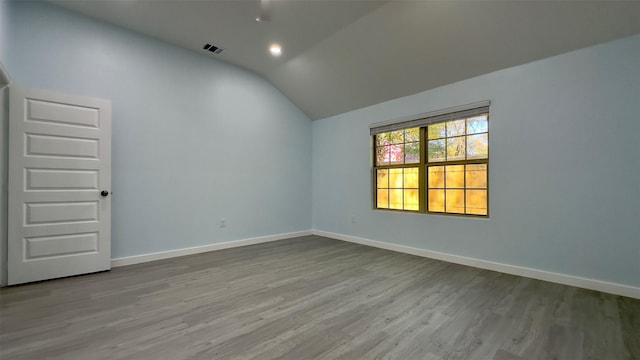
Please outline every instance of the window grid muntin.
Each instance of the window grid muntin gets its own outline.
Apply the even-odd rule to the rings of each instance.
[[[420,128],[408,128],[409,129],[396,130],[374,135],[374,164],[378,167],[382,166],[395,165],[419,164],[421,160],[420,144],[421,140],[420,132]],[[399,133],[397,132],[402,132],[402,141],[395,141],[391,140],[387,142],[385,141],[381,142],[380,137],[386,134]],[[407,161],[408,157],[407,151],[407,145],[418,145],[417,160]],[[390,154],[393,152],[389,151],[394,147],[398,147],[402,149],[402,160],[398,161],[392,161]],[[417,129],[418,135],[416,138],[411,138],[407,141],[408,135],[413,129]],[[379,161],[379,154],[383,155],[383,159],[385,154],[389,154],[389,161],[380,163]],[[386,150],[380,153],[378,149],[384,149]]]
[[[426,126],[426,134],[429,135],[429,126],[441,126],[444,122],[445,126],[444,136],[428,138],[424,140],[428,141],[445,140],[444,152],[445,160],[430,160],[428,147],[425,156],[426,165],[425,170],[425,213],[459,215],[488,217],[489,213],[488,171],[488,140],[489,134],[488,127],[489,113],[462,119],[455,119],[448,121],[430,124]],[[487,187],[483,189],[481,188],[467,188],[466,184],[467,180],[467,165],[474,164],[486,164],[486,172],[485,172]],[[467,198],[467,190],[486,190],[486,214],[472,214],[468,213]],[[468,140],[470,136],[487,134],[487,154],[479,158],[469,158],[469,153]],[[447,166],[454,166],[456,165],[463,165],[464,173],[463,179],[464,183],[462,188],[447,188]],[[452,212],[447,211],[448,206],[447,197],[447,190],[455,190],[462,191],[462,201],[464,213]],[[449,139],[464,137],[464,159],[449,160]],[[443,188],[430,188],[429,183],[430,169],[428,168],[442,166],[444,170]],[[429,194],[430,190],[440,190],[444,193],[443,207],[443,211],[434,211],[430,210]],[[484,118],[487,124],[486,131],[469,133],[469,124],[470,120],[475,121],[480,118]],[[450,133],[449,128],[449,124],[458,122],[464,120],[463,133]]]
[[[426,208],[426,213],[441,214],[480,216],[484,217],[488,216],[488,179],[489,169],[488,162],[484,159],[480,161],[459,161],[448,163],[434,163],[425,166]],[[470,191],[486,191],[486,214],[477,214],[469,213],[468,208],[468,201],[467,192]],[[468,179],[468,165],[485,165],[484,171],[485,175],[485,187],[467,187]],[[462,201],[464,213],[453,212],[447,211],[447,190],[452,190],[462,191],[463,197]],[[461,187],[448,187],[447,167],[451,166],[462,166],[462,179],[463,183]],[[442,211],[430,210],[429,193],[431,190],[442,191],[444,197]],[[434,186],[430,186],[431,175],[430,168],[437,168],[439,167],[443,168],[442,173],[442,187]]]
[[[420,210],[420,186],[421,182],[419,172],[420,174],[420,164],[415,164],[411,166],[407,166],[403,164],[403,165],[386,166],[376,167],[374,173],[376,186],[375,193],[375,208],[378,209],[417,212]],[[415,169],[417,179],[416,182],[416,187],[406,187],[407,183],[405,174],[408,169]],[[410,191],[416,191],[417,195],[416,199],[418,207],[417,209],[412,209],[408,207],[406,194]],[[401,208],[392,208],[392,191],[401,191],[401,202],[402,206]],[[391,176],[392,170],[401,170],[401,186],[399,187],[391,182]],[[380,191],[387,191],[387,196],[386,207],[379,207],[380,200],[379,197]],[[382,187],[380,186],[378,173],[382,171],[383,173],[386,169],[386,186]]]

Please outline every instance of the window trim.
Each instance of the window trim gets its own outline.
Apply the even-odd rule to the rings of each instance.
[[[428,162],[427,153],[427,126],[432,124],[468,118],[477,115],[487,114],[487,122],[490,117],[489,105],[491,101],[484,101],[475,103],[431,112],[389,121],[375,123],[370,125],[370,132],[372,161],[371,174],[372,208],[374,210],[401,212],[419,214],[477,218],[486,219],[490,217],[490,173],[489,144],[490,132],[487,128],[487,158],[432,162]],[[428,210],[428,168],[434,166],[461,165],[472,165],[475,164],[486,164],[486,184],[487,198],[486,207],[487,215],[445,212],[434,212]],[[418,166],[419,189],[418,193],[419,199],[419,210],[412,210],[385,208],[377,208],[377,170],[382,169],[414,167]],[[418,163],[377,165],[376,160],[376,135],[384,132],[400,130],[419,126],[420,136],[420,155]],[[465,185],[463,189],[466,198],[466,174],[465,177]],[[469,135],[465,133],[465,144]]]

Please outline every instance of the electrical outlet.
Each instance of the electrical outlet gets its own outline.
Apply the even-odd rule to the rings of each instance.
[[[220,226],[221,228],[225,228],[227,225],[227,219],[225,218],[221,218],[220,221]]]
[[[351,219],[351,223],[356,223],[357,221],[357,220],[356,216],[352,216]]]

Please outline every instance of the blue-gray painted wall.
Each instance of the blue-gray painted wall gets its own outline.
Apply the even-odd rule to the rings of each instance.
[[[111,99],[112,105],[112,254],[114,258],[311,229],[311,120],[266,80],[252,73],[209,57],[175,47],[148,37],[83,17],[46,3],[10,1],[9,6],[9,40],[5,63],[16,85]],[[227,228],[220,228],[220,218],[227,218]]]
[[[490,261],[635,286],[640,285],[640,35],[619,40],[500,71],[314,122],[313,127],[313,223],[315,229]],[[490,99],[490,219],[404,213],[372,210],[371,159],[369,124]],[[351,216],[356,216],[357,222],[351,223]]]

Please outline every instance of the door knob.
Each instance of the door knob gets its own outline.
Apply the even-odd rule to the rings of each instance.
[[[108,196],[109,192],[105,190],[101,191],[100,195],[104,197]]]

